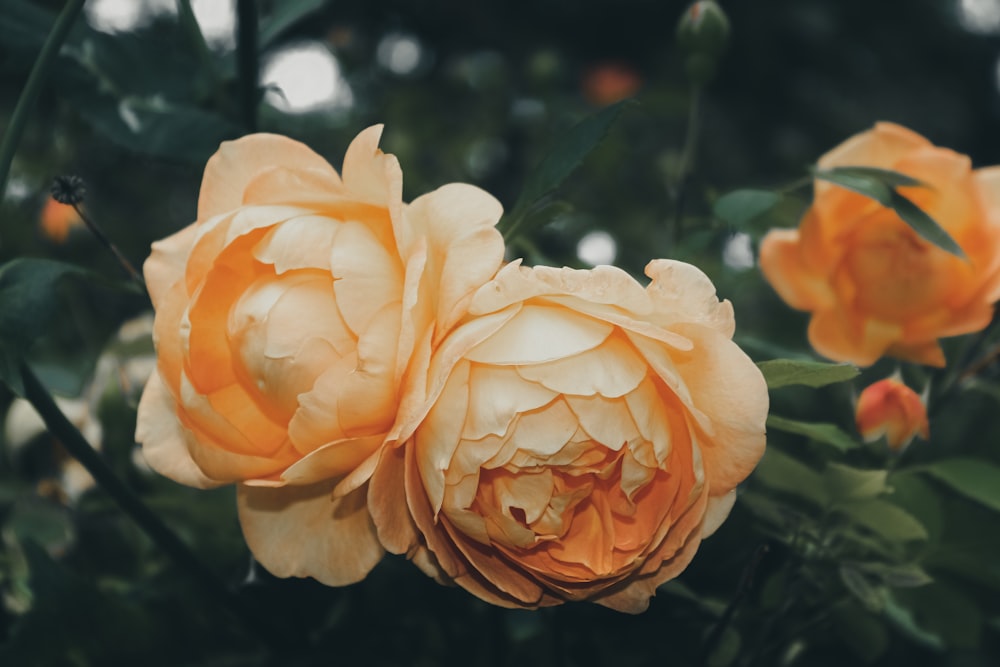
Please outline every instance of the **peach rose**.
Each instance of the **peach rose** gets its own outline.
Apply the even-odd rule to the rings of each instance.
[[[943,148],[896,124],[878,123],[874,129],[853,137],[820,159],[818,167],[865,166],[895,170],[915,178],[929,187],[903,187],[899,191],[932,216],[966,252],[967,262],[921,239],[895,212],[866,197],[822,181],[816,181],[814,201],[797,230],[771,230],[761,244],[760,265],[767,280],[790,306],[813,313],[807,334],[812,346],[827,358],[868,366],[884,355],[940,367],[946,363],[937,339],[982,330],[992,318],[994,301],[1000,298],[1000,167],[972,170],[968,158]]]
[[[923,399],[896,376],[887,378],[874,383],[863,390],[857,402],[855,414],[858,431],[866,442],[873,442],[884,436],[888,447],[893,451],[901,451],[918,435],[925,440],[929,438],[929,425],[927,412]]]
[[[394,553],[406,553],[426,572],[443,582],[452,581],[488,602],[508,607],[534,608],[585,599],[629,613],[645,610],[657,586],[685,569],[702,539],[719,527],[733,504],[736,485],[748,475],[764,452],[768,393],[760,371],[731,340],[735,324],[730,303],[718,301],[713,285],[698,269],[683,263],[658,259],[646,268],[653,282],[645,289],[621,270],[604,266],[589,271],[508,265],[474,295],[467,319],[433,352],[425,387],[414,389],[413,400],[423,404],[393,429],[401,445],[383,450],[367,496],[383,544]]]
[[[337,481],[379,450],[396,417],[401,383],[419,341],[442,335],[461,317],[475,290],[494,275],[502,260],[503,242],[494,227],[502,208],[491,196],[472,186],[451,184],[404,205],[401,199],[402,176],[397,159],[378,150],[381,125],[361,132],[346,151],[342,179],[325,160],[297,141],[261,133],[223,144],[206,166],[195,223],[155,245],[143,269],[156,314],[154,332],[159,364],[140,401],[136,436],[152,468],[179,482],[203,488],[237,481],[240,519],[248,544],[262,564],[278,576],[311,576],[335,586],[361,579],[383,555],[365,505],[364,488],[335,500],[330,492]]]

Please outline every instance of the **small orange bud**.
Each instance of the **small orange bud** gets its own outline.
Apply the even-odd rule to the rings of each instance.
[[[926,440],[929,436],[929,426],[926,407],[922,398],[897,377],[890,377],[874,383],[863,390],[858,400],[855,413],[857,428],[866,442],[872,442],[884,436],[890,449],[895,452],[902,451],[916,435]]]
[[[610,61],[598,64],[590,68],[585,72],[582,83],[583,93],[588,102],[595,106],[603,107],[633,96],[642,87],[642,78],[638,72],[628,64],[621,62]]]
[[[57,243],[64,243],[73,227],[79,226],[84,223],[73,206],[61,203],[50,197],[46,202],[39,216],[39,224],[45,236],[50,240]]]

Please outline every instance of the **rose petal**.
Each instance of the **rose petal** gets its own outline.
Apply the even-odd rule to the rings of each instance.
[[[405,209],[404,218],[410,226],[424,230],[428,234],[430,262],[439,278],[437,285],[430,286],[438,302],[436,324],[441,335],[448,331],[461,316],[475,291],[496,273],[503,259],[503,239],[494,227],[503,212],[500,203],[486,192],[468,184],[449,184],[415,200]]]
[[[191,456],[187,444],[191,435],[178,419],[176,403],[155,371],[145,386],[138,408],[135,438],[142,446],[143,457],[150,466],[159,473],[177,482],[198,488],[211,488],[224,484],[226,480],[214,480],[204,474]]]
[[[503,328],[465,354],[469,360],[482,363],[518,365],[544,362],[571,356],[598,346],[611,334],[613,328],[609,325],[567,310],[530,305],[525,305]]]
[[[367,488],[362,488],[347,496],[334,499],[331,493],[335,479],[308,486],[287,486],[279,488],[264,488],[240,485],[236,491],[240,522],[247,542],[256,559],[271,573],[280,577],[311,577],[329,586],[342,586],[362,580],[384,555],[366,505]]]

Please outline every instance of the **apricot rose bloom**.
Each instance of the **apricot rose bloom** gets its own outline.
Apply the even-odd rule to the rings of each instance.
[[[223,144],[206,165],[195,223],[156,244],[143,269],[156,314],[154,332],[159,364],[140,401],[136,436],[151,467],[176,481],[202,488],[237,482],[240,518],[247,541],[259,561],[277,576],[310,576],[334,586],[360,580],[384,554],[366,507],[363,483],[354,493],[333,498],[333,485],[378,451],[397,414],[399,391],[415,349],[447,331],[462,315],[475,290],[494,275],[502,260],[503,242],[494,226],[502,210],[494,198],[472,186],[451,184],[404,205],[401,198],[402,176],[397,159],[378,150],[381,125],[362,131],[346,151],[342,178],[325,160],[296,140],[261,133]]]
[[[895,212],[863,196],[820,180],[815,183],[814,201],[797,230],[770,231],[761,243],[760,265],[767,280],[791,307],[813,313],[807,334],[815,350],[831,359],[869,366],[884,355],[934,366],[946,364],[938,339],[982,330],[992,320],[993,304],[1000,296],[1000,167],[972,170],[968,157],[934,145],[911,130],[889,123],[879,123],[873,129],[855,136],[821,158],[818,167],[863,166],[895,170],[921,181],[928,187],[905,187],[898,190],[929,214],[953,237],[968,257],[967,262],[921,239]]]
[[[893,451],[901,451],[918,435],[925,440],[929,438],[929,424],[927,410],[923,400],[916,392],[901,381],[898,376],[883,379],[868,386],[861,393],[858,399],[855,412],[856,424],[859,432],[866,442],[873,442],[884,436],[888,447]]]
[[[652,282],[646,289],[621,270],[602,266],[589,271],[508,265],[474,295],[467,319],[445,339],[430,358],[426,386],[413,388],[412,404],[394,432],[401,445],[383,450],[369,490],[369,502],[382,542],[390,552],[406,553],[427,573],[444,582],[454,582],[488,602],[507,607],[535,608],[586,599],[633,614],[645,609],[657,586],[684,570],[704,537],[712,533],[730,512],[737,484],[749,474],[764,452],[768,394],[761,372],[731,340],[735,325],[731,304],[718,301],[713,284],[698,269],[680,262],[656,260],[646,267]]]

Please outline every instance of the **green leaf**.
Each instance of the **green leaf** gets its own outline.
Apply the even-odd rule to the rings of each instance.
[[[891,594],[899,604],[911,613],[916,626],[930,635],[940,637],[948,646],[971,648],[979,644],[983,622],[983,614],[977,603],[966,594],[954,586],[942,581],[936,581],[928,585],[915,588],[897,589]]]
[[[852,191],[874,200],[886,207],[892,207],[892,186],[869,173],[858,173],[855,168],[846,168],[842,167],[825,170],[814,170],[815,179],[823,180]]]
[[[635,103],[631,100],[625,100],[609,106],[586,118],[559,136],[546,156],[529,174],[521,194],[511,212],[501,223],[505,238],[509,238],[521,221],[540,200],[561,185],[565,180],[602,141],[612,125],[627,105]]]
[[[928,533],[922,524],[912,515],[893,503],[879,499],[866,499],[841,503],[836,506],[836,511],[849,518],[855,523],[866,528],[888,542],[904,542],[927,539]]]
[[[286,0],[280,3],[275,3],[273,12],[261,20],[259,38],[259,49],[263,50],[270,46],[290,28],[307,16],[319,10],[326,4],[327,0]]]
[[[83,270],[75,266],[51,260],[19,258],[0,266],[0,380],[9,386],[16,394],[23,395],[23,387],[19,368],[28,351],[42,334],[56,324],[61,311],[61,305],[57,293],[57,285],[67,276],[84,274]]]
[[[918,625],[911,610],[900,604],[890,592],[886,597],[884,612],[886,618],[907,637],[922,645],[935,650],[942,650],[946,647],[940,636],[925,630]]]
[[[839,167],[830,169],[813,171],[815,178],[826,181],[870,198],[891,209],[923,239],[961,258],[966,259],[964,252],[946,231],[931,217],[905,196],[899,193],[895,188],[902,187],[927,187],[923,183],[898,172],[867,167]]]
[[[774,208],[782,199],[780,194],[766,190],[740,189],[725,194],[716,199],[713,206],[713,212],[716,218],[734,227],[741,228]]]
[[[51,501],[27,496],[15,505],[3,525],[4,531],[10,531],[21,543],[34,542],[44,547],[49,553],[64,553],[74,540],[75,530],[68,510]]]
[[[146,98],[134,97],[118,100],[103,96],[89,99],[78,107],[81,114],[95,127],[116,143],[137,153],[202,165],[218,148],[220,142],[240,136],[241,130],[218,114],[171,103],[156,97]]]
[[[922,586],[933,582],[933,578],[921,567],[915,563],[899,564],[871,563],[857,563],[853,565],[863,573],[877,577],[883,585],[893,588],[910,588]]]
[[[951,253],[964,260],[968,259],[963,250],[945,230],[930,216],[909,199],[895,190],[891,195],[891,206],[901,218],[905,222],[922,238],[944,250]]]
[[[741,635],[731,626],[727,626],[723,632],[717,643],[713,648],[707,659],[706,664],[710,667],[727,667],[732,664],[740,654],[741,643]]]
[[[860,445],[857,441],[834,424],[805,422],[789,419],[772,414],[767,417],[766,426],[773,429],[807,437],[815,441],[833,446],[841,451],[847,451]]]
[[[846,588],[870,611],[876,612],[881,610],[883,605],[883,599],[880,591],[869,581],[867,577],[852,564],[844,563],[838,569],[839,576]]]
[[[956,492],[993,510],[1000,511],[1000,466],[980,459],[958,458],[944,460],[912,469],[924,473],[945,484]]]
[[[786,359],[776,359],[756,363],[764,376],[769,390],[790,385],[802,385],[816,388],[853,379],[860,373],[858,368],[849,364],[832,364],[813,361]]]
[[[891,170],[873,167],[857,166],[847,166],[843,167],[835,167],[821,171],[824,175],[839,179],[860,181],[865,180],[873,180],[893,188],[902,187],[927,187],[924,183],[906,174]]]
[[[887,629],[880,617],[868,611],[862,606],[856,602],[851,601],[846,604],[835,605],[832,613],[837,634],[864,662],[873,662],[885,653],[889,646],[889,637]]]
[[[865,470],[831,462],[827,464],[823,474],[823,480],[832,499],[836,501],[843,500],[855,500],[878,497],[888,491],[886,480],[888,474],[886,470]]]
[[[91,581],[77,575],[52,559],[39,545],[29,541],[22,546],[30,571],[30,587],[33,599],[31,609],[13,623],[7,641],[0,645],[0,664],[8,665],[121,664],[142,664],[153,639],[161,643],[167,637],[155,637],[156,633],[164,633],[164,629],[151,621],[150,616],[144,607],[103,593]],[[67,661],[68,656],[75,656],[75,660]]]
[[[822,507],[828,505],[829,497],[819,473],[792,457],[773,447],[769,447],[760,463],[752,476],[761,483],[773,489],[806,499]]]

